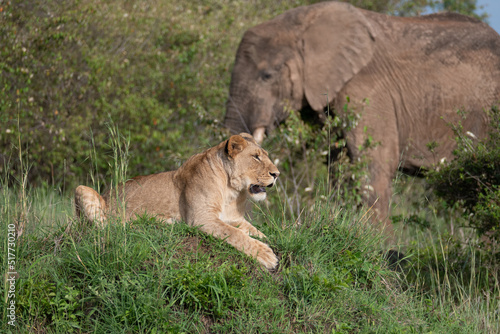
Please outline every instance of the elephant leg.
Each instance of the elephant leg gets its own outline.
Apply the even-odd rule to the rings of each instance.
[[[345,132],[346,143],[353,162],[366,161],[368,165],[368,175],[362,189],[364,202],[368,207],[372,207],[373,213],[371,221],[377,227],[384,232],[390,242],[394,241],[394,230],[389,218],[389,205],[392,194],[392,180],[398,167],[400,154],[399,133],[391,96],[385,90],[370,99],[369,103],[364,99],[355,98],[354,96],[368,96],[373,95],[372,88],[364,85],[358,80],[354,85],[344,89],[341,93],[344,98],[339,99],[344,102],[347,96],[351,96],[348,107],[349,113],[342,116],[348,118],[355,114],[358,122],[353,128]],[[336,105],[336,110],[343,110],[343,105]]]
[[[380,170],[380,166],[371,166],[370,171],[371,180],[370,185],[365,187],[366,191],[365,197],[368,205],[374,210],[374,219],[386,233],[386,235],[391,236],[393,235],[393,229],[389,219],[389,204],[392,193],[391,185],[392,183],[392,174]]]
[[[353,154],[353,161],[357,161],[359,158],[364,159],[368,159],[368,170],[369,176],[363,188],[363,198],[366,205],[372,210],[373,214],[371,219],[372,223],[382,230],[387,237],[390,244],[394,241],[394,230],[391,222],[389,218],[390,211],[389,206],[392,194],[392,179],[398,167],[399,155],[398,143],[385,140],[380,140],[377,146],[360,151],[358,148],[361,146],[355,139],[359,138],[364,139],[364,135],[353,131],[348,138],[348,148]]]
[[[390,205],[392,194],[392,180],[397,169],[399,155],[396,147],[378,147],[374,149],[369,166],[370,180],[370,184],[366,193],[367,204],[373,207],[374,213],[373,220],[386,235],[388,244],[394,243],[395,239],[394,227],[390,219]]]

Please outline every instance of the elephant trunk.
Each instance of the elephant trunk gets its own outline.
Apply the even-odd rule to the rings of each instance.
[[[251,127],[247,119],[247,115],[246,111],[239,108],[236,100],[230,96],[227,101],[226,106],[226,112],[224,121],[224,125],[230,130],[232,134],[237,134],[242,132],[251,133]]]
[[[279,122],[275,115],[274,109],[268,107],[264,98],[248,98],[249,95],[234,94],[230,94],[226,104],[226,113],[224,121],[224,125],[229,128],[232,134],[237,134],[242,132],[251,133],[259,144],[264,140],[266,134],[271,132]]]

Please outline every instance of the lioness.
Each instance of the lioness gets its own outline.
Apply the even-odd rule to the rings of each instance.
[[[247,197],[260,202],[266,198],[266,188],[274,185],[279,174],[277,167],[270,160],[267,152],[260,147],[251,135],[244,133],[239,135],[234,135],[220,144],[190,158],[178,170],[143,176],[139,176],[127,181],[123,187],[126,219],[132,218],[137,214],[146,213],[164,218],[170,223],[181,219],[194,226],[198,226],[203,231],[225,240],[237,249],[257,259],[268,269],[276,268],[278,259],[268,245],[249,236],[266,237],[244,218]],[[101,196],[91,188],[80,185],[75,189],[75,201],[77,217],[83,215],[88,221],[104,225],[107,216],[117,211],[116,199],[113,199],[109,192]]]

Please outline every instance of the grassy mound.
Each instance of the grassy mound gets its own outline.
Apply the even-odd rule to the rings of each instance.
[[[402,332],[477,333],[499,327],[481,305],[469,299],[469,305],[458,305],[441,296],[421,292],[415,285],[409,285],[402,274],[389,270],[380,254],[381,236],[367,224],[366,219],[348,208],[337,207],[319,193],[313,207],[302,215],[300,221],[287,219],[279,210],[270,211],[265,205],[254,210],[254,222],[269,238],[268,242],[280,259],[279,268],[273,272],[266,271],[254,260],[225,243],[183,223],[169,225],[145,215],[126,225],[113,221],[102,230],[73,219],[71,199],[57,196],[53,191],[27,191],[26,198],[31,205],[24,211],[14,190],[4,190],[2,197],[2,230],[7,230],[10,224],[18,224],[23,217],[28,222],[22,235],[10,246],[16,254],[16,327],[7,323],[8,282],[0,288],[3,332],[24,333],[115,333],[339,333],[398,333]],[[7,235],[1,234],[0,264],[7,268]],[[274,200],[281,194],[272,193]]]

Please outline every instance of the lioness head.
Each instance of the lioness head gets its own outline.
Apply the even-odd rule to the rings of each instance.
[[[225,153],[227,156],[229,165],[227,169],[230,176],[230,182],[232,187],[239,191],[247,190],[250,197],[255,200],[260,201],[266,199],[266,188],[274,185],[280,173],[276,166],[270,160],[267,152],[258,145],[252,136],[246,133],[231,136],[226,142],[225,147]]]

